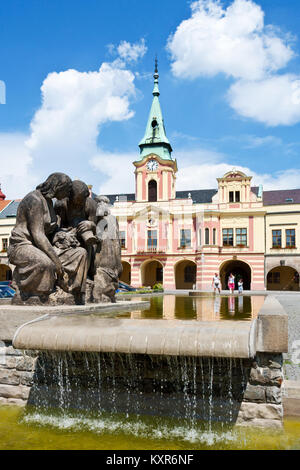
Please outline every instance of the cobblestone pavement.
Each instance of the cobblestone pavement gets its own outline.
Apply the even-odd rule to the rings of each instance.
[[[300,298],[299,294],[291,294],[284,294],[276,295],[276,297],[283,307],[287,313],[289,317],[289,353],[284,355],[284,370],[285,378],[289,380],[296,380],[300,381]]]

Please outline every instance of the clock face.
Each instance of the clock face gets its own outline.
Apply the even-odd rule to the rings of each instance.
[[[151,171],[153,171],[157,170],[158,166],[158,162],[154,160],[149,160],[151,161],[148,161],[147,165],[147,169]]]

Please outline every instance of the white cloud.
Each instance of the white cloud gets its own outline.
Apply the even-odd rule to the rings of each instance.
[[[291,125],[300,121],[300,77],[286,74],[269,77],[259,81],[245,81],[239,80],[231,86],[228,94],[228,98],[231,106],[241,115],[265,123],[270,126],[285,125]]]
[[[117,46],[117,51],[121,59],[131,62],[135,62],[146,54],[147,50],[147,48],[145,44],[145,40],[142,38],[139,42],[132,44],[126,41],[121,41],[118,47]]]
[[[127,120],[134,115],[130,108],[130,99],[135,96],[134,76],[132,72],[119,67],[116,63],[103,63],[98,71],[88,72],[80,72],[76,70],[69,70],[58,73],[50,73],[44,81],[41,88],[42,94],[42,106],[36,113],[31,123],[31,134],[26,143],[28,149],[35,162],[47,167],[52,166],[55,171],[59,169],[74,176],[80,177],[86,166],[88,161],[97,151],[97,139],[101,126],[107,122]]]
[[[217,178],[221,177],[226,173],[234,168],[242,171],[248,175],[253,177],[252,182],[252,186],[257,186],[262,184],[265,190],[287,189],[300,187],[300,169],[294,169],[284,170],[273,173],[258,173],[247,167],[239,165],[233,165],[229,163],[230,157],[225,154],[203,148],[198,148],[193,150],[180,150],[176,152],[175,158],[184,165],[179,167],[176,183],[176,191],[185,190],[208,189],[217,188]],[[130,152],[121,154],[117,153],[106,152],[99,150],[99,153],[92,158],[90,163],[95,170],[98,170],[106,176],[105,182],[98,187],[93,188],[94,192],[101,194],[120,194],[133,193],[135,189],[134,168],[132,162],[138,159],[136,152]]]
[[[230,106],[241,116],[256,120],[270,126],[287,125],[292,125],[300,121],[300,76],[288,74],[282,75],[276,74],[280,69],[284,68],[295,55],[291,47],[290,41],[291,35],[283,36],[278,29],[271,25],[264,25],[264,13],[261,7],[251,0],[233,0],[228,7],[224,8],[219,0],[197,0],[192,5],[192,13],[190,18],[181,22],[174,34],[169,38],[167,47],[171,54],[173,74],[178,77],[193,79],[204,76],[209,77],[222,73],[236,80],[230,88],[227,96]]]
[[[283,146],[283,142],[281,138],[270,135],[264,137],[254,136],[249,135],[244,137],[245,143],[242,147],[247,149],[252,148],[257,148],[263,146],[275,147],[279,147]]]
[[[177,190],[183,190],[206,189],[217,188],[217,178],[221,177],[226,173],[234,168],[242,171],[246,174],[253,177],[252,182],[252,186],[257,186],[262,184],[265,190],[274,190],[296,188],[300,188],[300,169],[296,168],[269,173],[258,173],[251,168],[240,165],[234,165],[227,162],[231,160],[228,155],[215,151],[208,150],[203,148],[198,148],[191,152],[182,151],[176,152],[176,157],[179,161],[186,162],[185,166],[180,167],[177,176]]]
[[[220,162],[218,163],[208,163],[189,165],[179,170],[178,175],[178,179],[177,190],[183,190],[206,189],[217,188],[217,183],[216,179],[221,177],[227,172],[233,169],[233,166],[225,162]],[[270,190],[291,189],[300,188],[300,169],[292,169],[280,171],[273,173],[266,173],[260,174],[247,167],[234,165],[234,168],[243,172],[248,175],[253,177],[252,182],[252,186],[263,185],[264,190]]]
[[[28,136],[21,133],[0,133],[0,144],[1,166],[0,182],[2,189],[8,200],[21,197],[28,192],[34,189],[39,182],[39,179],[32,168],[32,158],[25,146],[24,142]]]
[[[264,26],[264,13],[260,6],[250,0],[234,0],[225,10],[218,0],[199,0],[192,3],[192,14],[190,18],[183,21],[177,28],[176,32],[169,38],[167,46],[172,58],[172,71],[176,77],[195,78],[201,76],[214,76],[221,72],[234,78],[253,79],[260,79],[267,73],[275,71],[285,66],[294,54],[288,42],[277,35],[274,28]]]
[[[94,169],[99,171],[106,176],[105,182],[101,183],[99,187],[94,187],[93,190],[99,194],[112,194],[133,193],[135,190],[134,167],[132,162],[138,159],[138,155],[136,152],[120,153],[106,152],[99,149],[97,155],[94,155],[89,162]]]
[[[134,74],[126,68],[124,61],[119,58],[111,63],[103,63],[98,71],[81,72],[72,69],[60,72],[49,73],[41,85],[42,101],[31,122],[29,134],[0,134],[0,152],[4,157],[1,163],[1,181],[3,190],[9,198],[19,197],[23,196],[51,173],[57,171],[64,172],[73,177],[80,178],[90,183],[91,169],[89,162],[94,155],[101,155],[98,149],[97,140],[103,124],[130,119],[134,114],[130,108],[135,96]],[[121,53],[129,57],[131,51]],[[102,154],[104,168],[106,155]],[[134,48],[136,58],[138,53]]]

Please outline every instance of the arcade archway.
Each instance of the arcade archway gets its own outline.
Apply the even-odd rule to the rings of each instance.
[[[142,285],[148,287],[152,287],[156,284],[159,283],[163,284],[163,265],[160,261],[154,260],[149,260],[151,261],[146,261],[142,264],[141,269],[141,275]]]
[[[0,264],[0,282],[3,281],[8,281],[12,279],[12,272],[8,265]]]
[[[120,278],[120,282],[121,281],[129,285],[131,284],[131,267],[130,263],[126,261],[122,261],[122,265],[123,269],[122,274]]]
[[[175,277],[176,289],[193,289],[193,285],[196,284],[196,270],[197,268],[196,263],[190,260],[184,260],[179,262],[175,266]]]
[[[300,290],[299,283],[299,273],[295,269],[288,266],[280,266],[270,270],[267,276],[267,290],[298,291]]]
[[[226,262],[221,266],[220,273],[220,277],[222,285],[222,290],[228,290],[228,279],[231,272],[235,278],[235,289],[239,288],[238,287],[238,281],[243,278],[243,286],[244,290],[251,290],[251,270],[250,266],[246,263],[242,261],[236,260],[231,260]]]

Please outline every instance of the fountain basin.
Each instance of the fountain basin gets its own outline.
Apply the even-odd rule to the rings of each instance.
[[[17,356],[12,362],[8,357],[3,370],[4,384],[0,393],[6,400],[10,400],[22,392],[22,400],[35,407],[46,409],[52,406],[63,411],[74,408],[89,409],[96,406],[96,412],[148,414],[196,420],[228,422],[232,424],[281,428],[283,415],[282,398],[282,354],[287,348],[287,316],[276,298],[268,297],[256,318],[251,321],[229,320],[209,321],[164,319],[126,318],[129,312],[101,315],[97,312],[86,314],[71,312],[67,314],[56,312],[28,322],[18,328],[13,338],[13,348],[5,343],[7,354],[19,354],[25,351],[25,360],[30,363],[30,374],[23,373],[25,365]],[[19,385],[11,383],[17,375],[21,381]],[[11,371],[10,378],[7,374],[7,367],[16,367]]]

